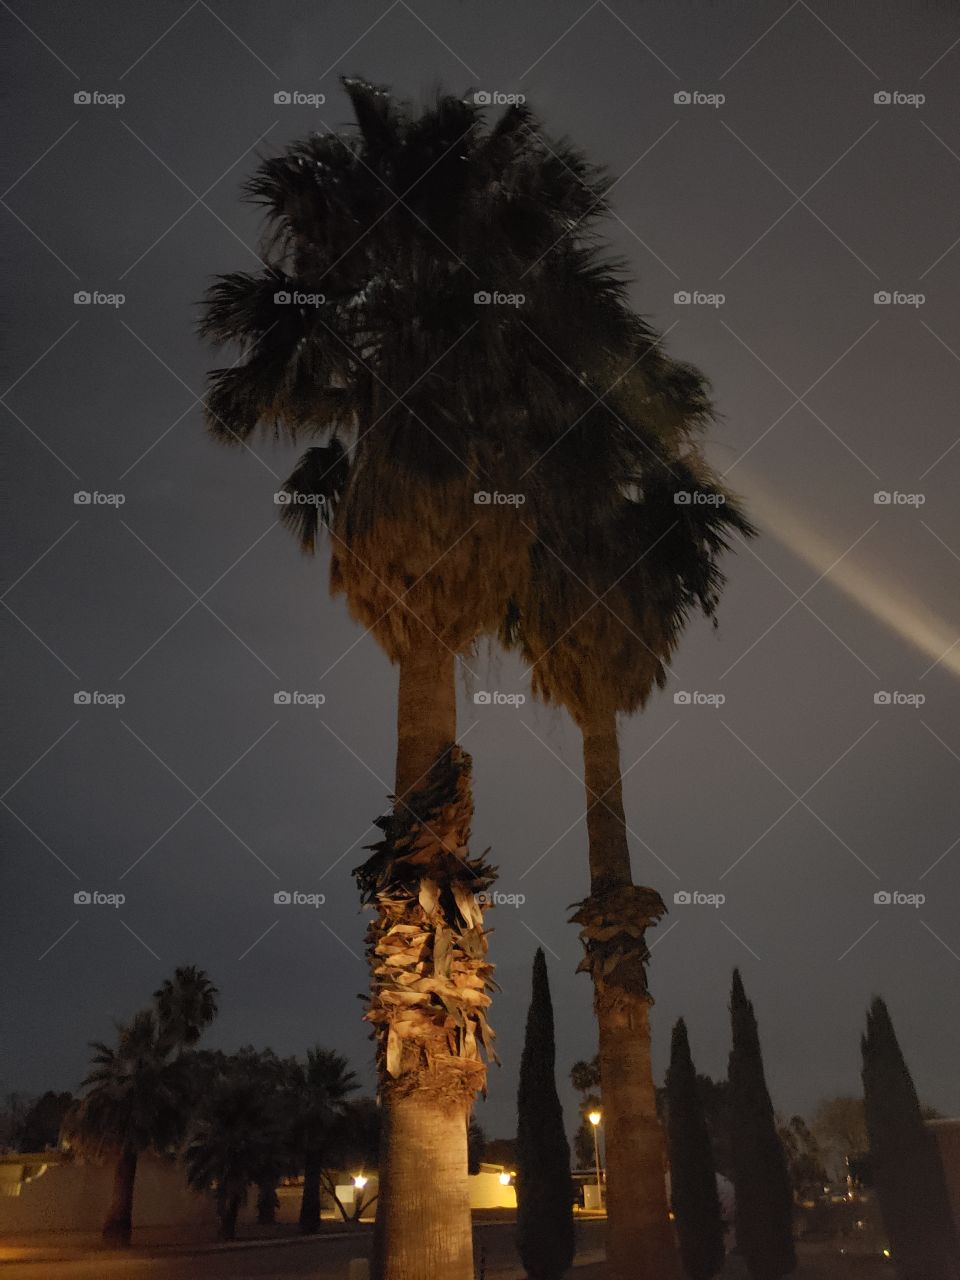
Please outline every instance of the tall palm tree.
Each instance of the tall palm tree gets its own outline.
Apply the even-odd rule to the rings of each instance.
[[[191,965],[176,968],[173,979],[166,979],[153,995],[163,1041],[182,1049],[192,1048],[199,1040],[205,1028],[213,1022],[218,1012],[218,990],[203,969]]]
[[[559,519],[532,544],[530,570],[503,630],[508,644],[518,646],[531,666],[533,694],[543,701],[567,708],[582,734],[591,894],[574,914],[587,954],[579,967],[592,975],[598,1025],[608,1173],[607,1256],[612,1275],[637,1280],[668,1280],[679,1275],[664,1189],[665,1147],[657,1115],[650,1046],[646,932],[666,911],[657,891],[633,885],[624,815],[617,715],[641,709],[655,687],[665,684],[668,661],[693,610],[713,615],[723,580],[717,564],[731,530],[748,535],[751,527],[705,465],[693,434],[710,413],[706,387],[697,372],[650,350],[651,359],[626,375],[618,410],[629,416],[640,447],[631,458],[573,437],[561,446],[571,456],[552,460],[559,487],[565,474],[579,477],[570,499],[583,518]]]
[[[355,1074],[349,1067],[346,1059],[332,1051],[316,1046],[308,1051],[305,1063],[297,1063],[293,1081],[292,1097],[293,1119],[291,1130],[292,1141],[303,1162],[304,1179],[299,1222],[301,1232],[313,1233],[319,1230],[322,1176],[324,1168],[331,1164],[329,1149],[336,1135],[336,1124],[343,1116],[348,1095],[358,1088]]]
[[[572,376],[603,387],[634,329],[619,272],[600,257],[591,232],[605,205],[606,179],[566,142],[550,142],[527,107],[512,107],[488,129],[477,106],[449,95],[417,114],[374,85],[345,80],[358,128],[347,134],[311,137],[261,164],[247,191],[267,212],[263,272],[222,276],[209,292],[201,331],[213,341],[240,347],[237,362],[213,373],[206,418],[216,439],[242,444],[256,432],[313,441],[285,485],[281,516],[310,552],[325,522],[332,537],[331,585],[399,667],[398,740],[393,811],[379,822],[385,837],[357,874],[362,897],[377,908],[368,942],[384,1123],[374,1268],[376,1280],[440,1272],[451,1280],[472,1280],[472,1246],[466,1168],[467,1114],[483,1083],[492,1034],[486,1020],[491,976],[482,911],[474,895],[490,883],[493,869],[467,853],[472,807],[470,760],[456,744],[455,664],[482,632],[495,630],[527,564],[527,548],[543,496],[535,464],[565,431],[566,384]],[[522,489],[523,506],[489,500]]]
[[[70,1139],[86,1152],[97,1157],[109,1152],[117,1157],[112,1197],[102,1232],[104,1240],[114,1246],[129,1246],[131,1239],[134,1190],[139,1156],[146,1151],[167,1152],[182,1136],[186,1115],[185,1099],[187,1091],[182,1059],[171,1060],[155,1011],[147,1010],[138,1013],[129,1025],[120,1028],[116,1046],[95,1041],[92,1068],[81,1085],[86,1091],[66,1125]]]

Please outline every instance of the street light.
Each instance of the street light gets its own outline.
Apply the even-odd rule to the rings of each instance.
[[[598,1129],[603,1115],[599,1109],[595,1109],[588,1113],[588,1119],[593,1129],[598,1207],[602,1208],[603,1200],[601,1182],[601,1171],[598,1140]]]

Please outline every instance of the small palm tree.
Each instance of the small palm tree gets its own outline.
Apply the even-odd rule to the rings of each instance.
[[[536,527],[540,488],[537,460],[566,433],[567,384],[572,376],[603,388],[623,365],[623,348],[637,326],[623,308],[624,281],[593,244],[592,229],[605,207],[606,178],[568,143],[550,141],[528,107],[513,107],[488,128],[476,104],[446,94],[418,114],[375,85],[348,80],[357,130],[334,136],[314,135],[261,164],[247,191],[268,214],[264,272],[221,276],[208,295],[202,330],[210,340],[239,348],[238,361],[213,373],[206,418],[214,437],[227,444],[243,443],[257,431],[312,443],[284,487],[281,515],[310,552],[325,521],[332,537],[331,586],[399,668],[394,811],[380,821],[385,838],[357,874],[363,899],[378,911],[367,937],[373,988],[368,1016],[376,1030],[385,1133],[374,1259],[376,1280],[395,1280],[441,1266],[448,1280],[473,1280],[472,1239],[467,1182],[467,1115],[484,1078],[493,1036],[485,1017],[492,982],[482,910],[474,895],[489,885],[493,870],[468,854],[472,802],[470,761],[456,742],[455,662],[483,632],[495,629],[528,563],[529,527]],[[524,507],[482,502],[493,491],[514,493],[524,484]],[[492,293],[522,298],[518,305],[492,305]]]
[[[321,1204],[320,1199],[323,1170],[331,1164],[330,1151],[335,1139],[339,1137],[337,1126],[344,1116],[348,1095],[358,1088],[356,1077],[345,1059],[333,1051],[316,1046],[308,1051],[305,1063],[296,1063],[292,1084],[293,1121],[291,1128],[291,1141],[303,1161],[304,1179],[299,1220],[301,1233],[314,1233],[319,1230]]]
[[[235,1239],[238,1214],[246,1200],[249,1187],[260,1183],[274,1166],[283,1142],[282,1114],[277,1095],[264,1091],[261,1083],[242,1070],[222,1077],[208,1094],[197,1116],[183,1156],[189,1184],[198,1191],[213,1192],[217,1210],[219,1237],[225,1240]]]
[[[87,1091],[76,1107],[66,1126],[69,1137],[85,1152],[98,1157],[106,1153],[114,1153],[117,1160],[110,1206],[102,1231],[103,1239],[113,1246],[129,1246],[131,1239],[134,1190],[139,1156],[145,1151],[168,1152],[183,1134],[186,1115],[186,1082],[181,1061],[171,1060],[154,1010],[138,1012],[129,1026],[120,1027],[116,1046],[95,1041],[92,1068],[81,1085]]]
[[[191,965],[176,968],[173,979],[167,979],[153,995],[162,1037],[165,1043],[181,1049],[192,1048],[199,1040],[205,1028],[213,1022],[218,1012],[218,990],[203,970]]]

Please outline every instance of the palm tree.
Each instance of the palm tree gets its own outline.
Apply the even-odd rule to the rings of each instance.
[[[259,1183],[274,1166],[283,1141],[282,1113],[277,1095],[264,1090],[261,1082],[241,1070],[222,1077],[207,1094],[196,1120],[183,1156],[189,1184],[198,1191],[213,1191],[216,1203],[220,1238],[227,1240],[235,1239],[238,1214],[246,1200],[249,1187]]]
[[[711,412],[706,385],[698,373],[663,356],[645,333],[640,363],[625,375],[614,405],[634,427],[638,447],[631,453],[598,445],[586,422],[557,449],[551,463],[558,492],[570,475],[577,479],[568,504],[579,518],[559,518],[531,546],[531,565],[502,631],[508,644],[520,648],[531,667],[533,693],[542,701],[566,707],[582,734],[591,893],[574,914],[587,953],[580,967],[592,975],[598,1022],[608,1170],[607,1257],[613,1276],[662,1280],[679,1275],[664,1189],[665,1145],[657,1114],[651,1059],[645,933],[666,911],[659,893],[633,884],[623,805],[617,715],[642,709],[654,688],[666,683],[667,663],[693,610],[713,615],[723,580],[717,563],[731,530],[747,536],[753,530],[704,463],[693,436]]]
[[[343,1117],[348,1095],[358,1088],[355,1074],[349,1067],[346,1059],[332,1051],[316,1046],[308,1051],[305,1064],[297,1063],[293,1082],[292,1103],[294,1118],[291,1131],[293,1143],[303,1161],[304,1179],[299,1222],[301,1232],[314,1233],[320,1229],[320,1196],[323,1170],[330,1165],[329,1149],[336,1134],[336,1122]]]
[[[169,977],[153,995],[162,1037],[166,1043],[179,1048],[191,1048],[199,1041],[204,1029],[212,1023],[218,1012],[218,990],[203,970],[191,965],[176,968],[172,981]]]
[[[467,1115],[484,1078],[492,1037],[485,1015],[491,982],[482,909],[474,896],[491,882],[492,868],[467,853],[472,807],[470,760],[456,744],[455,663],[481,633],[495,629],[524,571],[542,494],[536,462],[563,435],[570,377],[603,387],[636,325],[624,309],[622,276],[600,257],[591,232],[605,208],[606,179],[568,143],[548,141],[530,109],[514,106],[488,129],[476,104],[445,95],[418,115],[369,83],[345,80],[358,131],[310,138],[261,164],[247,191],[267,212],[263,272],[222,276],[209,292],[201,331],[215,342],[240,347],[237,362],[214,372],[206,409],[210,430],[223,444],[245,443],[258,428],[273,436],[313,440],[284,487],[281,515],[307,551],[314,551],[323,522],[332,536],[331,586],[399,667],[398,742],[393,811],[379,821],[385,837],[357,874],[363,900],[377,909],[367,937],[373,988],[368,1017],[376,1030],[384,1122],[374,1276],[385,1280],[436,1271],[453,1280],[473,1280],[467,1172]],[[490,502],[491,493],[517,494],[525,475],[524,505]]]
[[[145,1151],[167,1152],[180,1138],[185,1122],[186,1084],[182,1060],[171,1060],[154,1010],[140,1011],[128,1026],[120,1027],[116,1047],[95,1041],[92,1068],[81,1086],[87,1090],[67,1122],[68,1135],[82,1150],[92,1155],[115,1154],[117,1159],[111,1202],[102,1231],[103,1239],[113,1246],[129,1246],[131,1239],[134,1189],[139,1155]]]

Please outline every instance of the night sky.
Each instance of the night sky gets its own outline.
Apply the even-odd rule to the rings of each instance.
[[[178,963],[202,964],[221,988],[221,1013],[206,1042],[300,1053],[316,1042],[344,1051],[373,1087],[372,1056],[357,997],[368,985],[353,869],[393,786],[396,670],[326,590],[326,552],[308,562],[278,524],[273,497],[295,454],[266,442],[227,452],[205,436],[200,409],[206,370],[219,360],[195,338],[196,304],[213,273],[256,268],[257,212],[238,200],[257,153],[350,121],[339,75],[362,75],[419,102],[444,89],[526,95],[555,137],[567,134],[616,175],[610,245],[630,261],[635,306],[712,379],[720,416],[707,451],[761,528],[761,537],[729,558],[719,627],[692,625],[663,692],[621,732],[634,877],[661,890],[671,912],[653,935],[655,1071],[661,1079],[673,1020],[685,1016],[698,1068],[718,1076],[726,1071],[730,972],[738,965],[757,1010],[775,1107],[809,1114],[820,1097],[859,1091],[859,1038],[869,997],[885,995],[922,1099],[947,1114],[960,1112],[960,825],[958,403],[960,396],[960,14],[953,4],[496,3],[116,2],[2,4],[8,60],[3,272],[10,289],[4,363],[4,708],[1,1092],[77,1088],[93,1040],[133,1013]],[[568,1066],[595,1051],[590,987],[566,908],[588,889],[579,735],[564,714],[533,705],[475,705],[474,691],[529,692],[519,666],[483,645],[462,664],[460,727],[476,771],[475,852],[490,846],[503,892],[526,900],[493,913],[492,954],[503,990],[492,1010],[503,1062],[477,1115],[491,1136],[513,1134],[516,1077],[534,947],[547,949],[568,1121],[574,1121]],[[323,707],[275,705],[276,690],[325,694]],[[277,890],[325,894],[324,906],[274,905]],[[122,906],[73,903],[79,890],[126,895]],[[326,95],[321,106],[274,104],[277,91]],[[721,905],[673,904],[679,891],[725,895]],[[77,691],[125,697],[123,705],[74,703]],[[676,692],[723,695],[724,703],[675,703]],[[75,305],[78,291],[125,298]],[[75,504],[76,491],[125,499]],[[925,902],[874,902],[895,890]],[[77,92],[126,100],[74,102]]]

